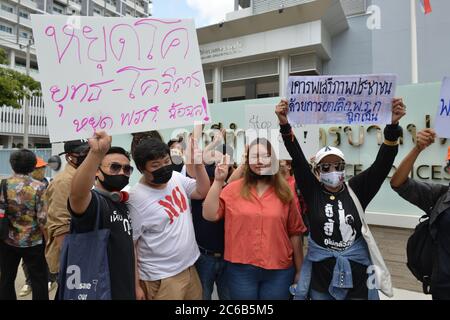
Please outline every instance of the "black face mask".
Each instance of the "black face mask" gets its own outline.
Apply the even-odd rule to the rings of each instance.
[[[100,182],[105,189],[111,192],[123,190],[122,189],[129,184],[129,177],[124,175],[110,175],[106,174],[100,169],[104,177],[103,181],[99,179]]]
[[[174,171],[181,172],[184,166],[184,163],[180,163],[182,164],[172,164],[173,169]]]
[[[88,154],[81,154],[83,155],[71,156],[70,162],[71,161],[73,165],[74,165],[78,168],[83,162],[86,159],[87,155]]]
[[[153,181],[151,181],[151,183],[156,184],[164,184],[168,182],[171,179],[173,171],[173,166],[172,164],[160,168],[150,173],[153,175]]]
[[[268,180],[272,177],[269,175],[261,175],[256,173],[252,171],[250,167],[249,168],[249,172],[251,177],[256,180]]]

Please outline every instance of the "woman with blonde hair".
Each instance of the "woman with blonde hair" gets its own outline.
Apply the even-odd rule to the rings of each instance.
[[[204,218],[210,221],[218,221],[225,218],[225,245],[224,258],[227,262],[226,273],[231,299],[236,300],[287,300],[289,296],[289,287],[298,280],[303,257],[301,235],[306,229],[303,223],[299,209],[294,200],[294,193],[278,169],[278,162],[270,142],[265,139],[256,139],[249,146],[243,177],[229,184],[222,190],[227,175],[228,167],[225,163],[217,166],[215,174],[215,180],[204,202],[203,213]]]

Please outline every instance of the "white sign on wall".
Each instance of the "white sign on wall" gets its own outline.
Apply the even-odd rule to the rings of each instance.
[[[210,122],[210,117],[196,31],[193,20],[164,20],[152,18],[72,17],[45,15],[32,15],[33,33],[35,40],[50,138],[51,142],[56,142],[91,137],[94,131],[105,130],[111,135],[185,126],[198,121],[205,123]]]
[[[276,152],[278,152],[277,156],[281,160],[290,160],[291,158],[284,145],[283,140],[279,131],[279,124],[277,116],[275,114],[275,105],[247,105],[245,108],[245,129],[254,129],[261,136],[268,138]],[[292,125],[295,135],[304,153],[308,160],[315,155],[319,148],[319,127],[312,125]]]

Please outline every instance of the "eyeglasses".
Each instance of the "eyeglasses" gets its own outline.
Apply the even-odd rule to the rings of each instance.
[[[128,165],[122,165],[118,163],[112,163],[109,165],[109,169],[111,173],[115,175],[119,174],[122,169],[123,171],[123,172],[126,176],[130,176],[133,172],[134,168],[132,166]]]
[[[321,163],[317,165],[317,168],[322,172],[326,173],[330,171],[332,166],[333,168],[334,166],[335,171],[344,171],[345,169],[345,162],[338,162],[334,163]]]

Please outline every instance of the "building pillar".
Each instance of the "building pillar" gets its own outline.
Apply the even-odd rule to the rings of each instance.
[[[218,103],[222,102],[222,70],[221,66],[216,66],[213,71],[213,103]]]
[[[15,52],[14,50],[10,50],[9,53],[9,63],[11,68],[14,68],[15,66]]]
[[[285,97],[286,93],[286,87],[288,82],[289,72],[289,57],[286,53],[286,55],[282,55],[279,60],[279,96],[281,97]]]
[[[249,79],[245,81],[245,98],[246,100],[255,99],[257,98],[256,84],[256,80],[254,79]]]
[[[7,148],[10,149],[12,149],[13,148],[13,144],[14,138],[13,136],[8,136]]]

